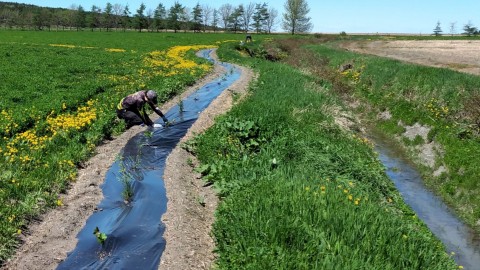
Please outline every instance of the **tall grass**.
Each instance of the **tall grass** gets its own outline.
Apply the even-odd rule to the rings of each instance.
[[[251,86],[249,98],[236,106],[228,115],[220,118],[213,128],[195,139],[196,152],[202,163],[202,173],[219,191],[223,199],[218,211],[214,229],[219,258],[217,263],[220,269],[427,269],[456,269],[455,265],[445,252],[440,242],[432,236],[426,227],[404,203],[377,159],[368,140],[341,129],[334,123],[333,114],[341,104],[322,88],[315,85],[315,79],[283,64],[272,63],[257,59],[245,58],[226,48],[221,48],[218,53],[226,60],[237,61],[255,68],[259,73],[258,80]]]

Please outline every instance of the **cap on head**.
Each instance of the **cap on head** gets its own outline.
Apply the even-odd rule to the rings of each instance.
[[[147,98],[154,103],[157,103],[157,94],[156,92],[152,90],[148,90],[146,94]]]

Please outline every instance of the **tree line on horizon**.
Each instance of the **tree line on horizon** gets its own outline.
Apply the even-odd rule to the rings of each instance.
[[[187,7],[176,1],[169,9],[161,3],[154,9],[147,9],[143,2],[133,13],[128,5],[107,3],[104,8],[94,5],[87,11],[83,6],[73,4],[68,8],[58,8],[42,7],[34,5],[6,2],[0,2],[0,26],[6,29],[39,30],[75,30],[80,31],[85,29],[105,31],[125,31],[134,29],[140,32],[144,30],[151,32],[171,31],[176,32],[180,31],[207,32],[228,31],[233,33],[242,32],[271,33],[277,29],[279,15],[277,10],[268,6],[267,2],[242,4],[235,6],[228,3],[216,8],[198,3],[192,8]],[[308,16],[309,8],[306,0],[286,0],[282,23],[282,28],[292,34],[310,32],[313,26]]]
[[[468,23],[463,26],[463,31],[461,34],[469,37],[471,36],[475,36],[480,35],[480,30],[476,27],[469,21]],[[433,35],[437,36],[441,36],[443,32],[440,21],[437,21],[436,27],[433,30]],[[457,27],[456,22],[452,22],[449,26],[449,34],[453,36],[457,34]]]

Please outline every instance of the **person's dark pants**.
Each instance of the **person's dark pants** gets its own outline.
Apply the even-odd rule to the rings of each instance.
[[[141,118],[136,114],[130,111],[124,109],[118,110],[117,108],[117,114],[118,118],[122,119],[125,121],[126,127],[127,129],[133,126],[143,124],[143,122]]]

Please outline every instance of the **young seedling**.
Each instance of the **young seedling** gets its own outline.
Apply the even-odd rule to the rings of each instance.
[[[179,112],[182,113],[184,112],[184,105],[183,100],[180,100],[178,103]]]
[[[207,206],[206,205],[205,198],[204,196],[198,196],[197,198],[197,202],[203,207]]]
[[[133,178],[131,174],[126,167],[125,162],[120,163],[120,170],[121,175],[119,180],[121,181],[124,187],[123,191],[122,192],[122,196],[125,202],[128,204],[131,200],[134,194],[133,189]],[[136,166],[137,162],[133,165]]]
[[[97,226],[94,231],[93,233],[96,237],[98,242],[103,246],[107,238],[107,235],[104,233],[100,232],[100,231],[98,227],[99,226]]]
[[[145,131],[144,134],[146,138],[151,138],[153,136],[153,132],[148,130],[149,131]]]
[[[187,165],[191,166],[189,167],[194,167],[194,164],[192,158],[189,157],[189,159],[188,157],[186,163],[187,161]]]

